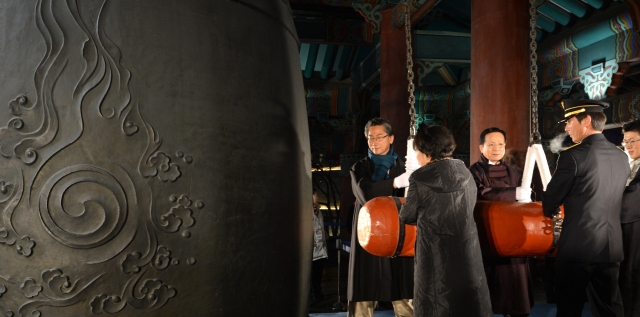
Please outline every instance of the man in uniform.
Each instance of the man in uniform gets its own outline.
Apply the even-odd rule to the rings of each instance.
[[[543,210],[546,217],[552,217],[563,203],[565,216],[557,248],[556,267],[557,317],[580,316],[584,305],[583,296],[585,289],[595,316],[623,316],[623,309],[618,283],[620,263],[623,259],[623,251],[620,215],[622,196],[630,172],[627,155],[607,140],[602,133],[606,120],[603,110],[608,107],[608,103],[592,100],[562,100],[566,125],[565,129],[576,144],[563,150],[560,154],[556,171],[548,185],[543,197]]]
[[[367,123],[364,130],[368,141],[369,150],[367,157],[355,163],[351,169],[352,190],[356,198],[350,254],[348,284],[348,317],[371,317],[378,301],[392,302],[396,317],[413,317],[413,308],[410,300],[413,296],[413,275],[414,257],[399,257],[395,258],[381,257],[370,254],[361,247],[358,241],[357,230],[358,213],[363,204],[373,198],[381,196],[402,196],[402,192],[397,189],[409,186],[409,177],[413,169],[409,166],[407,171],[401,158],[395,153],[392,145],[394,138],[392,126],[387,120],[380,118],[374,118]]]

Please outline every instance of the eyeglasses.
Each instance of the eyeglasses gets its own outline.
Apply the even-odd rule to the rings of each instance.
[[[390,135],[385,135],[383,136],[373,137],[369,137],[366,139],[370,142],[375,142],[380,141],[389,136]]]
[[[627,146],[631,147],[638,141],[640,140],[629,140],[627,141],[623,140],[621,144],[623,147],[627,147]]]
[[[505,145],[507,144],[496,144],[490,143],[492,144],[486,145],[486,146],[491,149],[501,149],[505,148]]]

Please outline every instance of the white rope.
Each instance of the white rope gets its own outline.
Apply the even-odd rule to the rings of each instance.
[[[521,187],[526,188],[531,188],[532,180],[533,176],[534,166],[537,164],[540,175],[542,182],[543,187],[543,191],[546,191],[546,188],[551,178],[550,172],[544,151],[541,144],[535,144],[528,147],[521,186]],[[521,202],[530,202],[530,198],[529,200],[521,200]]]
[[[411,138],[407,140],[407,153],[405,163],[405,169],[408,171],[414,171],[421,167],[420,166],[417,160],[417,154],[415,150],[414,149],[413,144],[414,138]],[[404,194],[406,198],[407,196],[409,187],[407,187]]]

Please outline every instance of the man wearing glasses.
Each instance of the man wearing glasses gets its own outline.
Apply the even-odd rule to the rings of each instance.
[[[623,259],[623,248],[620,218],[623,192],[630,172],[627,156],[614,145],[607,140],[602,133],[606,120],[604,109],[608,107],[608,103],[592,100],[563,100],[561,104],[564,110],[565,130],[576,144],[563,150],[559,156],[556,171],[551,179],[543,196],[543,209],[545,217],[552,217],[561,205],[564,205],[564,220],[557,248],[556,271],[557,317],[581,316],[584,303],[583,295],[586,290],[594,316],[623,316],[623,308],[618,283],[620,263]]]
[[[478,200],[501,201],[531,201],[531,189],[519,187],[522,181],[522,170],[518,167],[504,161],[507,137],[506,132],[496,127],[492,127],[484,130],[481,134],[479,147],[481,154],[479,161],[470,166],[470,170],[476,183]],[[493,311],[496,314],[501,314],[505,316],[528,316],[534,302],[532,285],[527,258],[503,258],[492,254],[490,250],[483,246],[483,260],[489,288]]]
[[[640,203],[640,174],[638,170],[640,166],[640,119],[623,125],[624,137],[622,144],[626,150],[630,160],[631,173],[627,181],[627,185],[624,192],[622,200],[622,212],[621,217],[623,241],[624,253],[624,259],[621,263],[620,270],[619,283],[625,314],[625,316],[636,316],[640,315]]]
[[[378,301],[392,302],[396,317],[413,317],[413,308],[410,301],[413,297],[413,267],[414,259],[410,257],[401,257],[391,258],[374,256],[363,249],[358,242],[357,229],[357,223],[359,211],[363,204],[373,198],[381,196],[403,196],[401,188],[408,187],[410,174],[419,166],[405,166],[404,162],[394,151],[393,145],[394,139],[392,126],[387,120],[380,118],[374,118],[367,123],[364,130],[368,143],[368,156],[354,164],[351,169],[352,189],[356,199],[352,232],[348,282],[348,317],[371,317]]]

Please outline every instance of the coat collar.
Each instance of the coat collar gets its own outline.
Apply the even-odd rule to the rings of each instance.
[[[480,158],[479,158],[478,162],[483,163],[485,165],[491,165],[493,164],[489,164],[489,160],[482,154],[480,154]],[[504,158],[500,160],[499,159],[499,164],[496,165],[504,165]]]
[[[606,140],[606,137],[600,132],[596,133],[595,133],[584,138],[580,143],[583,144],[592,144],[595,142],[603,140]]]

